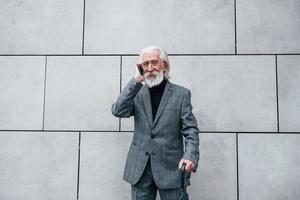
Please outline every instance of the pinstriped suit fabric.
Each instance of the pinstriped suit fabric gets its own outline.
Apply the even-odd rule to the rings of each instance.
[[[154,120],[152,118],[152,110],[149,89],[133,79],[131,79],[118,97],[116,102],[112,106],[112,113],[118,117],[134,117],[134,136],[128,154],[125,166],[123,179],[135,186],[141,178],[147,164],[149,158],[151,162],[151,169],[155,183],[159,189],[172,189],[181,187],[181,176],[177,166],[181,158],[191,160],[197,167],[199,158],[199,132],[196,120],[192,112],[191,98],[191,94],[189,90],[183,87],[171,83],[167,81],[163,95]],[[188,186],[190,182],[188,178],[185,182]],[[185,141],[185,150],[183,143]]]
[[[153,177],[151,167],[150,160],[148,160],[147,164],[142,176],[139,180],[137,184],[131,186],[132,198],[132,200],[155,200],[157,195],[157,191],[158,189],[153,179]],[[183,188],[177,188],[175,189],[159,189],[159,192],[161,200],[178,200],[181,192]]]

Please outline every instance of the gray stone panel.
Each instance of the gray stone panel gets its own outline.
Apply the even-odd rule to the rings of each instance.
[[[81,53],[82,45],[83,0],[33,0],[29,1],[15,0],[4,0],[0,2],[0,24],[1,28],[0,35],[0,54],[18,54],[29,53],[33,54],[38,53]]]
[[[245,134],[243,135],[239,135],[239,199],[242,200],[292,200],[299,199],[300,193],[300,175],[299,171],[300,167],[300,135],[294,134],[264,134],[266,135],[258,134]]]
[[[204,0],[192,1],[177,1],[175,4],[173,0],[158,1],[154,2],[143,0],[136,0],[129,3],[125,1],[113,0],[108,1],[91,0],[86,1],[85,46],[85,53],[139,53],[142,48],[151,44],[162,46],[171,53],[234,53],[234,0],[214,0],[208,1]]]
[[[199,166],[196,174],[192,174],[191,182],[191,186],[187,189],[190,195],[190,199],[209,200],[233,200],[237,199],[237,180],[236,176],[237,172],[236,149],[236,138],[235,134],[205,133],[207,134],[200,134],[200,157]]]
[[[42,129],[43,119],[44,84],[45,57],[24,57],[14,56],[10,57],[0,56],[0,89],[1,93],[0,104],[0,129],[5,130],[13,129],[14,130],[31,130]]]
[[[300,53],[300,11],[300,0],[286,0],[282,1],[278,0],[252,0],[250,1],[237,1],[237,45],[238,53]]]
[[[300,131],[300,117],[299,119],[300,108],[300,56],[278,56],[278,92],[279,96],[278,100],[279,104],[279,113],[280,131]]]
[[[57,199],[72,200],[76,199],[78,159],[78,133],[56,133],[34,132],[0,132],[0,169],[1,173],[0,184],[0,200],[31,200],[35,199],[44,200],[52,200]]]
[[[125,161],[131,140],[132,136],[132,133],[100,132],[90,132],[81,134],[81,152],[80,175],[80,183],[79,200],[97,200],[101,199],[114,200],[126,200],[130,199],[130,184],[129,184],[123,180],[123,172],[125,164]]]
[[[48,58],[46,92],[45,125],[45,129],[68,130],[119,130],[119,119],[115,117],[111,114],[111,107],[116,98],[119,93],[120,87],[120,61],[119,57],[113,56],[102,57],[96,56],[83,56],[59,57],[56,56]]]
[[[192,56],[170,56],[171,69],[170,72],[171,77],[170,81],[177,84],[184,86],[190,89],[192,93],[192,99],[193,111],[198,121],[200,131],[277,131],[276,94],[276,83],[275,58],[272,56],[200,56],[196,57]],[[134,65],[137,61],[137,57],[123,57],[122,77],[123,85],[134,75]],[[122,120],[122,129],[126,130],[132,128],[132,121]]]

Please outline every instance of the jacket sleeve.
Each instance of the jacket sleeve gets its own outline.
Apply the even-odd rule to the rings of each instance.
[[[124,118],[124,117],[127,118],[133,115],[134,109],[134,98],[142,87],[143,86],[141,83],[135,82],[137,81],[133,78],[132,78],[125,87],[119,95],[116,102],[113,104],[111,109],[112,113],[114,116]]]
[[[191,97],[191,92],[188,90],[185,95],[181,106],[181,132],[185,139],[185,151],[182,159],[186,159],[192,161],[195,165],[196,169],[197,168],[199,159],[199,138],[198,133],[199,135],[199,130],[197,126],[197,122],[195,117],[192,112]]]

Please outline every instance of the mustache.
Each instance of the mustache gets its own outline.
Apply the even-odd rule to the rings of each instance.
[[[144,74],[146,75],[145,76],[146,78],[151,77],[155,77],[160,73],[158,72],[151,72],[153,73],[148,72]]]

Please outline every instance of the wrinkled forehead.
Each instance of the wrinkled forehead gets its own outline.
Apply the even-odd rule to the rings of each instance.
[[[160,51],[157,49],[155,49],[149,52],[145,52],[141,54],[143,55],[140,55],[140,62],[144,62],[150,60],[159,60],[160,58]]]

